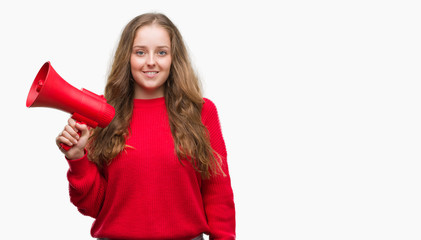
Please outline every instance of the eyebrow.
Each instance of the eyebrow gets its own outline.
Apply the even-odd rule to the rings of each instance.
[[[135,46],[132,47],[134,48],[146,48],[146,46],[139,45],[135,45]],[[170,49],[170,47],[165,45],[161,45],[163,46],[157,46],[157,48],[166,48]]]

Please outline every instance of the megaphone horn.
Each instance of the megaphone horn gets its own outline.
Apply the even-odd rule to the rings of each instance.
[[[31,86],[26,102],[26,107],[46,107],[53,108],[70,113],[75,120],[86,124],[94,128],[98,126],[104,128],[111,122],[115,114],[115,109],[107,103],[104,97],[96,94],[85,89],[80,90],[67,83],[51,66],[50,62],[46,62],[41,68],[35,78]]]

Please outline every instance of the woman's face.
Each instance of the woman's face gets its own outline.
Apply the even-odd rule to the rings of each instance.
[[[171,42],[168,32],[162,27],[155,24],[140,27],[137,31],[134,39],[130,61],[131,68],[131,72],[135,82],[135,98],[140,99],[148,99],[162,97],[164,96],[164,85],[169,75],[172,61],[171,52]]]

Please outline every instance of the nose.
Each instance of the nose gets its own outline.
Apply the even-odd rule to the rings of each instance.
[[[149,66],[154,66],[155,64],[155,56],[153,54],[149,54],[147,58],[146,64]]]

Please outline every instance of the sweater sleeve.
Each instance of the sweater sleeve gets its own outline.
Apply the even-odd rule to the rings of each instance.
[[[69,165],[69,169],[67,175],[69,183],[69,190],[70,200],[78,209],[82,214],[96,218],[101,208],[104,199],[106,186],[106,182],[105,178],[101,175],[96,165],[92,162],[88,160],[86,152],[85,156],[80,159],[70,160],[66,159]]]
[[[219,175],[213,176],[209,179],[202,182],[202,196],[209,227],[210,227],[210,240],[231,240],[235,239],[235,208],[231,183],[227,162],[227,153],[224,140],[223,138],[216,106],[210,100],[206,99],[202,111],[202,120],[209,132],[210,140],[212,148],[222,157],[222,168],[226,176]]]

